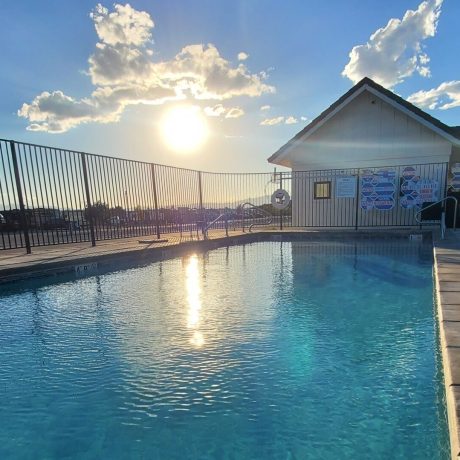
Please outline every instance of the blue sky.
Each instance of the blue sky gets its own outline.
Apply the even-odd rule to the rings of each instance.
[[[363,0],[333,1],[178,1],[132,1],[126,5],[82,0],[75,2],[51,1],[44,2],[3,0],[0,5],[0,15],[6,25],[0,31],[2,70],[0,74],[0,107],[1,137],[167,164],[213,171],[264,171],[272,169],[265,159],[362,77],[368,75],[448,124],[460,126],[460,34],[460,2],[454,0],[400,1]],[[162,120],[166,111],[179,104],[194,105],[206,122],[210,131],[207,140],[196,150],[187,154],[175,152],[162,136]]]

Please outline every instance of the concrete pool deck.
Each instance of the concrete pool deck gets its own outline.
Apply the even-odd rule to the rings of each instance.
[[[99,264],[100,268],[114,266],[117,262],[125,260],[133,260],[139,263],[178,256],[183,252],[198,249],[210,249],[218,247],[267,239],[268,235],[302,235],[306,238],[337,239],[349,238],[398,237],[406,237],[411,233],[420,233],[420,229],[409,229],[377,230],[361,229],[357,231],[349,229],[299,229],[290,227],[284,230],[274,229],[258,229],[251,233],[245,233],[240,230],[229,230],[229,238],[226,237],[224,230],[209,230],[209,240],[198,240],[196,235],[174,233],[163,235],[161,241],[156,241],[155,236],[145,236],[130,238],[98,241],[96,246],[92,247],[89,242],[36,247],[32,248],[32,254],[26,254],[24,248],[0,251],[0,284],[29,278],[40,277],[75,271],[79,265],[89,266],[94,263]]]
[[[198,240],[196,235],[173,233],[163,235],[159,241],[153,236],[146,236],[98,241],[94,248],[89,242],[33,247],[31,255],[26,253],[24,248],[0,251],[0,284],[33,277],[41,277],[65,272],[74,271],[77,265],[88,265],[94,263],[105,263],[128,258],[135,259],[141,262],[148,257],[172,247],[185,247],[199,243],[203,244],[203,240]],[[226,239],[225,230],[213,230],[209,235],[209,241]],[[229,231],[229,237],[245,235],[242,231]]]
[[[440,340],[443,363],[447,407],[452,455],[452,459],[460,459],[460,232],[448,234],[445,240],[434,239],[434,267]]]

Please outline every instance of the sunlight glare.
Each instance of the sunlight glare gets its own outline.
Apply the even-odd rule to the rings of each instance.
[[[201,113],[201,109],[196,106],[179,106],[173,108],[167,112],[162,121],[162,132],[165,142],[172,150],[185,153],[194,151],[204,143],[208,136],[208,128],[206,120]]]
[[[204,338],[202,333],[198,330],[200,319],[201,301],[200,296],[201,292],[200,283],[200,275],[197,255],[192,255],[188,260],[186,268],[186,286],[188,306],[187,327],[194,330],[190,343],[199,348],[204,344]]]

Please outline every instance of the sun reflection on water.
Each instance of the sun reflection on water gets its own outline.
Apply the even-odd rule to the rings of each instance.
[[[193,334],[190,343],[196,347],[200,347],[205,343],[203,334],[199,331],[200,313],[202,305],[201,302],[201,289],[199,279],[199,274],[198,259],[197,255],[191,255],[187,262],[186,269],[186,286],[188,307],[187,326],[189,329],[193,329]]]

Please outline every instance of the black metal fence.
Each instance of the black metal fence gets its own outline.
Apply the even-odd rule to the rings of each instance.
[[[91,242],[94,246],[97,241],[120,238],[149,236],[160,237],[166,234],[188,234],[199,237],[205,227],[225,213],[225,217],[213,223],[212,228],[239,227],[249,217],[256,223],[267,223],[266,213],[273,215],[272,226],[328,227],[401,226],[415,225],[414,217],[418,206],[404,206],[410,194],[414,195],[421,191],[407,189],[411,168],[418,179],[437,186],[437,197],[445,196],[447,173],[447,164],[416,165],[389,168],[394,189],[390,190],[384,179],[371,187],[383,169],[374,169],[375,177],[366,169],[265,173],[210,173],[26,143],[0,139],[0,249],[26,248],[29,253],[32,247],[81,242]],[[287,189],[293,200],[285,210],[275,209],[271,203],[272,193],[280,188]],[[248,202],[254,205],[249,211],[242,209],[242,204]],[[391,203],[385,210],[384,201]]]
[[[203,229],[225,211],[225,219],[217,220],[212,227],[221,228],[240,225],[243,218],[241,207],[242,202],[249,202],[272,213],[279,223],[280,212],[271,207],[270,197],[277,186],[272,174],[216,174],[149,163],[0,139],[0,249],[26,248],[29,253],[31,247],[90,241],[93,245],[102,240],[153,235],[157,237],[170,233],[201,235]],[[288,212],[284,211],[284,218],[287,224],[289,220]],[[258,216],[263,224],[263,216]]]

